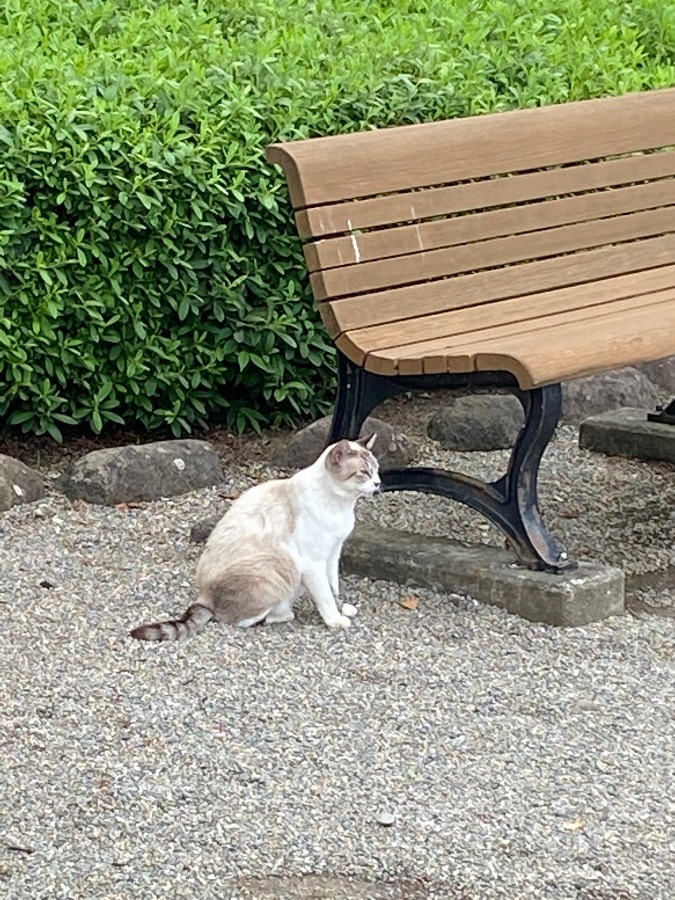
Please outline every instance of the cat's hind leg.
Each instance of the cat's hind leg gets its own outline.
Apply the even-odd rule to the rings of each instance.
[[[242,619],[236,623],[239,628],[246,628],[251,627],[265,620],[269,612],[269,609],[261,614]]]
[[[215,618],[219,621],[245,629],[261,622],[282,603],[290,603],[296,592],[299,584],[299,576],[290,557],[284,554],[252,553],[221,573],[202,590],[211,598]]]
[[[292,598],[286,598],[275,605],[268,613],[265,618],[265,624],[274,624],[292,621],[295,617],[292,607]]]

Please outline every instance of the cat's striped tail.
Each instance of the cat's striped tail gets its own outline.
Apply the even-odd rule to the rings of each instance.
[[[180,619],[140,626],[130,632],[130,636],[138,640],[155,642],[170,641],[175,641],[187,636],[200,632],[213,617],[213,613],[208,607],[195,603],[189,607]]]

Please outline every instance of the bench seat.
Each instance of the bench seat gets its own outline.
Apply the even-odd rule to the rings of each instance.
[[[344,354],[370,372],[385,375],[439,374],[444,372],[507,371],[515,375],[523,390],[651,359],[658,359],[672,352],[675,329],[675,265],[538,294],[515,297],[492,304],[432,314],[414,322],[414,342],[404,321],[347,330],[335,342]]]

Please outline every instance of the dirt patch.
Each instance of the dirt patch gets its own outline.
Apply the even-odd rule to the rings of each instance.
[[[167,431],[153,433],[122,427],[111,427],[99,436],[84,428],[64,429],[64,440],[59,443],[49,436],[20,435],[13,431],[0,431],[0,454],[8,455],[31,467],[44,471],[63,471],[75,460],[94,450],[172,439],[173,435]],[[223,466],[245,459],[251,461],[266,461],[273,458],[278,448],[286,442],[293,433],[310,423],[306,421],[297,424],[295,428],[266,429],[260,435],[253,433],[237,435],[222,429],[214,428],[182,436],[210,442],[220,457]],[[430,394],[413,395],[409,394],[387,401],[375,412],[378,417],[398,428],[422,435],[426,433],[426,420],[436,410],[445,392],[440,392],[434,396]]]
[[[128,445],[135,445],[155,441],[172,439],[172,435],[167,433],[148,434],[120,428],[107,431],[101,435],[94,435],[90,432],[74,431],[64,436],[63,442],[59,443],[48,436],[17,436],[0,433],[0,453],[10,456],[31,467],[46,471],[63,471],[75,460],[92,451]],[[281,430],[265,432],[261,435],[254,434],[238,435],[219,429],[212,429],[183,436],[210,442],[220,457],[223,466],[245,459],[250,460],[265,460],[270,457],[277,444],[286,440],[290,432]]]

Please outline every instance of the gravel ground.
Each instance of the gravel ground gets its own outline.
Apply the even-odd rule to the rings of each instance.
[[[464,597],[421,591],[414,612],[398,605],[409,589],[355,577],[344,580],[344,597],[360,610],[349,632],[329,632],[306,601],[293,624],[240,631],[214,625],[188,643],[147,646],[128,639],[129,627],[183,610],[191,600],[198,548],[188,542],[190,525],[228,506],[222,496],[269,476],[260,448],[236,465],[228,458],[228,481],[217,488],[127,510],[95,507],[54,496],[36,505],[18,507],[0,517],[0,894],[14,900],[126,898],[377,900],[384,898],[671,900],[675,895],[675,708],[673,590],[675,482],[672,466],[603,459],[577,450],[575,430],[562,428],[547,454],[540,482],[547,520],[572,555],[605,560],[633,572],[639,613],[567,631],[532,624]],[[360,507],[360,518],[473,540],[500,540],[470,512],[428,497],[389,494]],[[481,473],[502,464],[502,454],[447,454],[418,439],[418,459]],[[411,415],[400,403],[389,415]]]

